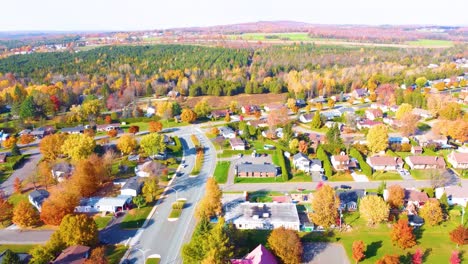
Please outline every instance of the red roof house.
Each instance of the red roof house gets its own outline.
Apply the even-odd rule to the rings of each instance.
[[[231,264],[277,264],[278,262],[273,254],[269,251],[262,245],[260,243],[260,245],[248,254],[247,256],[242,259],[234,259],[230,260]]]

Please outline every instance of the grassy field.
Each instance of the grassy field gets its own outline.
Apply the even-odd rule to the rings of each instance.
[[[103,216],[105,217],[100,216],[96,216],[95,215],[94,220],[98,227],[98,229],[102,229],[106,227],[111,220],[113,218],[110,216]]]
[[[128,248],[122,245],[109,245],[107,246],[106,247],[106,256],[109,263],[110,264],[118,264],[124,255]]]
[[[37,245],[31,244],[1,244],[0,247],[0,252],[2,252],[8,249],[16,253],[28,253],[32,248],[36,246]]]
[[[450,47],[454,45],[455,44],[451,41],[447,40],[443,40],[425,39],[420,39],[416,41],[408,41],[405,43],[411,46],[415,46],[432,47]]]
[[[402,180],[402,178],[399,173],[395,172],[388,172],[378,171],[373,174],[372,177],[369,177],[369,180],[374,181],[380,181],[385,180],[383,181],[392,180]]]
[[[430,172],[429,174],[428,170],[418,170],[414,169],[410,171],[411,176],[415,179],[418,180],[426,180],[430,179]]]
[[[152,204],[150,204],[146,206],[139,209],[135,208],[129,211],[125,216],[125,217],[121,223],[121,228],[127,229],[140,228],[143,224],[152,209]]]
[[[228,177],[228,173],[231,162],[227,161],[221,161],[217,163],[214,174],[214,179],[219,183],[226,183]]]
[[[299,173],[294,174],[292,178],[288,181],[291,182],[310,182],[312,181],[312,177],[309,175],[303,172],[299,172]]]

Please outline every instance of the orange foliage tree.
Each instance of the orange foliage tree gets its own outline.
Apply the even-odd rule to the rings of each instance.
[[[393,227],[391,233],[391,239],[394,245],[398,245],[399,247],[403,249],[410,248],[416,245],[416,239],[414,234],[413,233],[413,227],[409,226],[408,221],[407,219],[399,219],[397,223],[393,224]]]
[[[388,201],[389,205],[393,208],[398,208],[402,206],[404,202],[405,192],[403,188],[399,185],[393,185],[388,188],[389,195],[388,193]]]
[[[352,256],[353,258],[356,262],[357,263],[364,259],[365,257],[366,246],[362,240],[356,240],[358,241],[354,241],[352,245]]]
[[[456,246],[463,245],[468,244],[468,228],[465,227],[461,225],[459,225],[459,226],[449,233],[451,241],[458,245]]]
[[[45,223],[49,225],[53,225],[58,226],[61,222],[64,217],[68,214],[72,214],[75,208],[79,203],[80,198],[77,193],[71,190],[74,187],[67,184],[64,189],[51,193],[50,197],[45,200],[41,208],[40,219]]]
[[[22,134],[19,139],[19,143],[23,145],[25,145],[31,143],[35,141],[34,136],[33,136],[29,134]]]
[[[156,132],[160,132],[162,130],[163,126],[161,122],[157,121],[150,121],[149,124],[149,132],[151,133]]]

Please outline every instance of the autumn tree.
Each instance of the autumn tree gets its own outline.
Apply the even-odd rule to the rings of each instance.
[[[462,110],[460,104],[459,104],[456,102],[448,102],[444,107],[440,109],[439,114],[440,118],[448,120],[455,120],[461,116]]]
[[[405,116],[411,113],[413,109],[412,105],[406,103],[402,103],[404,104],[400,105],[395,113],[395,118],[399,120],[400,120]]]
[[[461,262],[461,260],[459,255],[460,255],[458,251],[453,251],[450,258],[450,264],[460,264]]]
[[[78,194],[83,197],[89,197],[93,195],[100,187],[103,183],[107,181],[107,174],[101,158],[98,155],[94,154],[84,160],[79,161],[76,166],[72,176],[70,180],[69,180],[71,185]]]
[[[1,264],[22,264],[22,262],[17,254],[10,250],[11,249],[7,249],[3,252],[2,256],[2,260]]]
[[[269,247],[272,251],[283,263],[288,264],[297,264],[301,263],[302,259],[303,248],[302,243],[298,234],[293,230],[288,229],[281,227],[273,230],[268,238],[268,243]]]
[[[207,255],[202,263],[219,264],[228,263],[233,256],[234,247],[231,242],[229,237],[226,231],[225,222],[223,217],[220,217],[217,224],[211,230],[208,238],[205,243],[207,243],[206,247],[208,248]]]
[[[182,121],[187,123],[191,123],[195,122],[197,118],[197,114],[195,112],[190,109],[183,109],[181,115],[181,119]]]
[[[416,115],[410,113],[408,114],[403,116],[400,120],[400,129],[399,129],[403,136],[410,136],[415,134],[417,130],[418,126],[419,117]]]
[[[11,222],[13,215],[13,206],[5,197],[3,193],[0,193],[0,226],[7,226],[12,223]]]
[[[64,217],[61,223],[58,231],[60,235],[61,240],[68,246],[77,245],[93,246],[97,245],[98,241],[98,229],[96,224],[94,220],[90,217],[84,214],[80,214],[76,215],[69,214]]]
[[[396,184],[391,186],[388,189],[388,198],[387,200],[389,204],[392,208],[399,208],[404,205],[405,191],[400,185]]]
[[[391,239],[394,245],[398,245],[400,248],[405,249],[410,248],[416,245],[416,239],[414,234],[413,233],[413,227],[410,226],[407,219],[399,219],[393,226],[391,233]]]
[[[400,264],[400,261],[398,256],[396,255],[386,255],[380,259],[375,263],[377,264]]]
[[[321,117],[320,112],[321,111],[317,110],[314,115],[310,126],[312,130],[313,129],[318,129],[322,127],[323,126]]]
[[[118,134],[118,130],[114,129],[109,129],[111,130],[108,130],[106,134],[111,138],[115,138]],[[89,136],[89,134],[84,134],[87,135]]]
[[[359,203],[359,210],[360,214],[367,222],[371,226],[384,221],[388,219],[389,211],[389,206],[381,197],[377,196],[369,195],[371,196],[366,196],[361,199]]]
[[[204,117],[210,114],[211,110],[211,108],[207,102],[207,101],[203,99],[204,100],[199,101],[194,107],[194,111],[198,117]]]
[[[13,214],[12,222],[22,228],[32,227],[36,225],[37,225],[39,217],[38,213],[32,205],[27,201],[21,201],[14,207]]]
[[[459,245],[464,245],[468,244],[468,228],[465,227],[461,225],[460,225],[457,227],[449,233],[451,241],[454,242],[459,248]]]
[[[225,121],[225,122],[229,123],[231,120],[230,114],[231,113],[227,112],[224,119]]]
[[[108,264],[109,262],[106,257],[105,247],[101,246],[102,247],[98,247],[92,250],[90,255],[88,259],[83,263],[87,264]]]
[[[22,182],[17,176],[14,181],[14,192],[17,193],[21,193],[22,191]]]
[[[380,124],[370,128],[367,135],[367,139],[369,150],[373,153],[377,153],[381,151],[384,151],[388,146],[388,128],[384,124]]]
[[[27,134],[22,134],[19,138],[19,143],[23,145],[29,144],[35,141],[35,139],[33,135]]]
[[[101,111],[102,105],[101,101],[98,99],[93,99],[91,100],[85,100],[81,106],[81,113],[83,117],[85,117],[89,120],[95,120],[99,115]]]
[[[361,240],[357,240],[353,242],[352,247],[352,256],[356,263],[357,263],[364,259],[365,257],[366,246],[364,242]]]
[[[307,154],[308,152],[308,145],[306,141],[304,140],[300,140],[298,146],[298,151],[302,153]]]
[[[134,134],[138,133],[139,131],[139,126],[133,125],[129,127],[128,132]]]
[[[222,193],[216,181],[212,178],[208,178],[206,185],[206,190],[205,195],[199,204],[196,211],[196,215],[198,219],[208,219],[214,216],[221,214],[222,208],[221,197],[222,199]]]
[[[15,136],[11,136],[6,139],[2,141],[2,145],[4,148],[9,149],[16,145],[18,140]]]
[[[63,153],[60,147],[61,146],[62,146],[67,136],[66,134],[58,133],[56,134],[48,135],[43,138],[40,142],[39,145],[39,149],[45,160],[51,160],[49,161],[55,160]]]
[[[94,151],[96,144],[94,138],[81,134],[72,134],[67,137],[63,143],[61,150],[64,154],[68,155],[72,160],[76,161],[84,159],[90,155]]]
[[[70,214],[74,212],[76,206],[79,204],[80,198],[75,191],[71,187],[70,189],[66,188],[52,192],[48,199],[45,200],[41,208],[40,218],[45,223],[49,225],[53,225],[58,226],[62,220],[65,215]]]
[[[286,107],[282,107],[278,109],[274,109],[270,111],[268,116],[267,118],[267,122],[269,126],[270,129],[275,128],[278,126],[282,126],[288,123],[289,119],[288,115],[288,111]]]
[[[438,200],[434,199],[429,199],[420,210],[419,213],[421,217],[425,220],[425,222],[431,226],[437,225],[443,221],[443,212],[441,206],[441,205]]]
[[[423,258],[424,254],[422,250],[419,247],[412,256],[412,264],[422,264],[423,262]]]
[[[421,88],[425,86],[427,82],[427,79],[424,77],[420,77],[416,79],[415,82],[418,88]]]
[[[149,124],[149,132],[151,133],[156,132],[160,132],[162,130],[163,126],[161,122],[157,121],[150,121]]]
[[[316,225],[321,226],[327,228],[336,223],[336,219],[338,218],[338,209],[340,205],[340,201],[333,188],[325,184],[316,192],[312,201],[312,205],[313,213],[311,213],[311,217],[313,221]]]
[[[164,136],[160,134],[156,133],[151,133],[146,135],[141,138],[140,145],[141,149],[145,152],[145,154],[151,157],[159,153],[161,153],[165,151],[166,147],[166,145],[164,141]]]
[[[127,155],[133,152],[136,148],[138,143],[133,134],[124,134],[118,139],[117,144],[117,148],[125,155]]]
[[[146,178],[142,189],[142,194],[147,202],[149,203],[154,201],[157,199],[157,195],[160,193],[159,182],[157,177],[153,175]]]
[[[36,174],[35,175],[34,182],[32,183],[42,186],[46,189],[50,186],[56,183],[56,181],[53,176],[51,172],[52,168],[52,164],[48,161],[46,160],[42,160],[37,166]]]

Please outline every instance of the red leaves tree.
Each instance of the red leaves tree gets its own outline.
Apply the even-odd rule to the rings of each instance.
[[[161,122],[156,121],[153,121],[149,122],[149,132],[151,133],[156,132],[160,132],[162,130],[163,126]]]
[[[107,124],[111,124],[112,123],[112,119],[110,115],[106,115],[105,118],[105,123]]]
[[[352,245],[352,256],[353,258],[356,262],[357,263],[364,259],[365,257],[366,246],[362,240],[356,240],[358,241],[354,241]]]
[[[457,244],[457,248],[459,245],[463,245],[468,244],[468,229],[461,225],[459,225],[459,226],[449,233],[451,241]]]
[[[461,262],[459,255],[459,252],[457,251],[453,251],[450,258],[450,264],[460,264]]]
[[[103,247],[100,247],[93,249],[89,258],[85,262],[85,264],[107,264],[109,263],[105,255],[105,248]]]
[[[107,134],[108,136],[112,138],[117,136],[118,132],[116,129],[112,129],[108,131]]]
[[[21,193],[22,191],[22,182],[17,176],[14,181],[14,192],[17,193]]]
[[[22,134],[19,139],[19,143],[23,145],[25,145],[31,143],[35,141],[34,136],[33,136],[29,134]]]
[[[306,154],[307,154],[308,150],[308,145],[306,141],[302,140],[300,141],[299,142],[298,148],[299,152]]]
[[[416,241],[415,236],[413,233],[413,229],[412,227],[408,225],[408,220],[406,219],[399,219],[397,223],[394,224],[391,233],[391,239],[394,245],[398,245],[399,247],[403,249],[410,248],[416,245]]]
[[[129,129],[129,133],[133,133],[134,134],[138,132],[139,132],[139,126],[130,126]]]
[[[422,250],[418,248],[415,252],[412,257],[412,264],[422,264],[423,256],[424,255]]]

